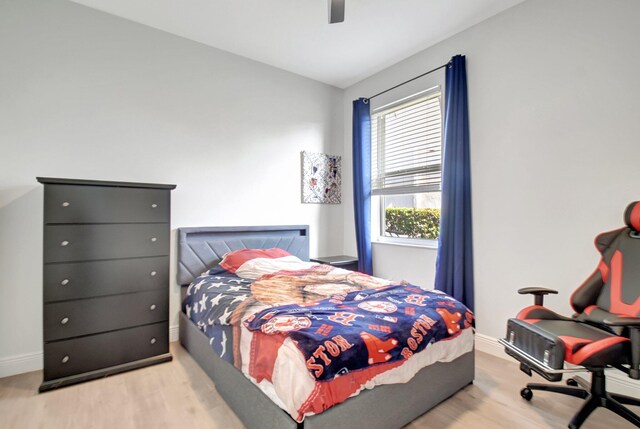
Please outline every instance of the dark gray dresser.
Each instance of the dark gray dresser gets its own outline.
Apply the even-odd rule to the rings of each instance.
[[[44,185],[43,325],[44,347],[44,380],[39,390],[43,391],[124,371],[170,360],[168,340],[170,209],[170,192],[176,185],[96,181],[38,177],[38,181]]]

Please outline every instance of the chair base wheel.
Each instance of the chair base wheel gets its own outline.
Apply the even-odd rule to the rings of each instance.
[[[566,382],[567,386],[578,387],[579,385],[579,384],[574,378],[570,378],[566,380]]]
[[[526,387],[527,388],[524,388],[520,391],[521,397],[528,401],[531,401],[533,394],[532,390]]]
[[[579,387],[575,387],[574,382],[579,385],[588,384],[580,379],[570,379],[565,382],[570,386],[555,385],[534,383],[530,383],[520,391],[521,397],[528,401],[532,399],[533,395],[532,391],[535,390],[552,392],[579,398],[584,400],[583,404],[579,411],[573,417],[567,426],[571,429],[579,429],[592,412],[600,407],[606,408],[639,428],[640,428],[640,416],[634,413],[623,405],[631,405],[640,406],[640,399],[630,397],[622,395],[606,392],[605,375],[603,368],[591,369],[592,377],[589,390]]]

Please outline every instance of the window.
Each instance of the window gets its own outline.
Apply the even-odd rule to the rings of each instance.
[[[405,241],[422,243],[426,240],[437,240],[439,233],[442,157],[442,114],[441,95],[439,88],[389,107],[383,107],[373,114],[371,126],[372,138],[372,195],[377,197],[372,200],[380,206],[378,238],[382,241]]]

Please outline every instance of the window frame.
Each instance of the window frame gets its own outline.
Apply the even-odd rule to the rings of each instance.
[[[372,236],[372,242],[376,243],[412,247],[428,248],[437,249],[439,240],[435,239],[386,236],[384,228],[386,221],[386,209],[384,203],[384,197],[389,196],[403,195],[412,196],[420,194],[426,194],[436,192],[432,191],[430,192],[419,192],[409,193],[403,192],[374,195],[371,196],[371,204],[379,208],[371,213],[375,213],[371,220],[371,224]],[[395,110],[402,108],[402,106],[418,102],[421,98],[428,99],[434,97],[438,97],[440,106],[441,126],[440,142],[441,152],[440,168],[442,172],[443,163],[444,135],[444,95],[440,84],[430,88],[386,104],[377,108],[372,112],[372,116],[381,112],[387,111],[390,113]],[[370,160],[372,169],[374,162],[379,164],[379,158]],[[377,148],[377,153],[380,153],[380,148]],[[380,141],[379,134],[376,141]],[[440,189],[442,182],[442,177],[441,175]]]

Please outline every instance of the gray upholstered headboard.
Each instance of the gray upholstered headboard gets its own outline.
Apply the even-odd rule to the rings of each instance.
[[[206,227],[200,227],[178,228],[178,261],[177,280],[180,285],[187,285],[202,273],[213,265],[216,260],[222,259],[223,255],[229,251],[247,248],[271,248],[275,247],[283,249],[305,261],[309,260],[309,225],[284,225],[286,226]]]

